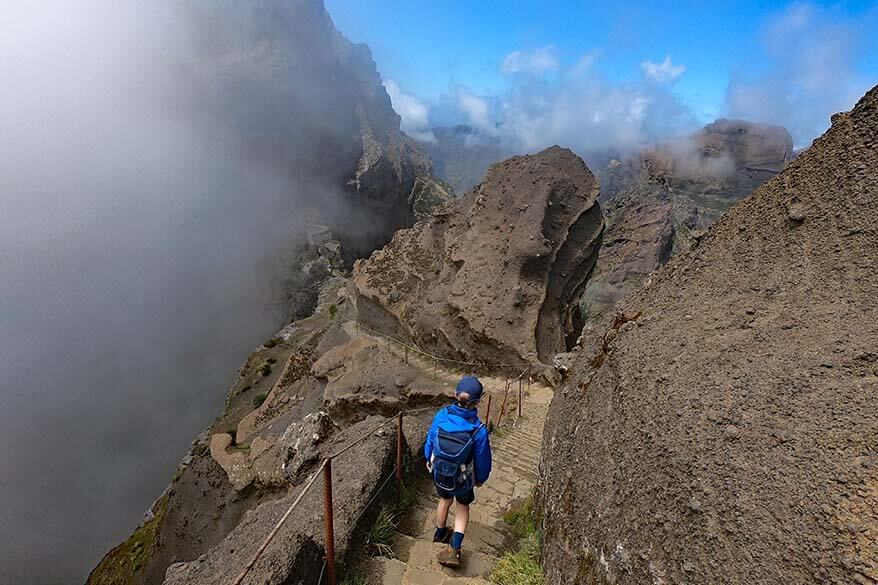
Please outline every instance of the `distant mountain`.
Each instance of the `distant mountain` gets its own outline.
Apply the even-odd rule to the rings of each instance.
[[[601,201],[605,211],[607,225],[597,267],[583,298],[583,315],[587,323],[599,318],[629,292],[639,287],[647,276],[670,259],[672,255],[691,248],[703,234],[729,207],[782,170],[793,157],[792,141],[787,129],[737,120],[720,119],[688,137],[671,141],[618,160],[614,160],[597,174],[601,180]]]
[[[432,160],[434,174],[452,186],[456,194],[463,195],[480,181],[490,165],[508,156],[510,152],[502,147],[498,139],[487,135],[467,125],[459,125],[450,127],[435,127],[432,131],[435,141],[422,144]]]

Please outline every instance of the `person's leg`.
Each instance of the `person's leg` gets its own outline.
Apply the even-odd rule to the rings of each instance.
[[[454,532],[464,534],[468,525],[469,511],[469,504],[461,504],[459,501],[456,506],[454,525]]]
[[[451,506],[454,500],[453,498],[444,498],[440,496],[437,507],[436,531],[434,535],[434,541],[439,542],[448,542],[447,537],[448,531],[446,526],[448,514]]]

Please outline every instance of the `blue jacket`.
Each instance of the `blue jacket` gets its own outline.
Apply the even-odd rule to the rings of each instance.
[[[429,462],[440,425],[445,432],[470,431],[479,428],[473,436],[473,460],[474,478],[476,483],[484,483],[489,477],[492,466],[492,460],[491,451],[487,429],[478,418],[477,410],[463,408],[455,404],[451,406],[442,408],[435,416],[428,432],[424,449],[425,457]]]

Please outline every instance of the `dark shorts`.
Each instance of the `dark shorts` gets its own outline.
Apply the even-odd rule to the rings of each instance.
[[[438,487],[434,483],[438,497],[442,499],[449,499],[454,498],[460,505],[470,505],[475,499],[474,489],[470,489],[469,491],[455,496]]]

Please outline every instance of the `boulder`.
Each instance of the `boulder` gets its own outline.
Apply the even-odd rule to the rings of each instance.
[[[873,583],[878,581],[878,414],[878,277],[878,86],[867,93],[850,112],[833,117],[832,127],[780,173],[732,208],[705,234],[700,244],[656,272],[644,288],[628,297],[615,316],[603,318],[583,340],[583,349],[575,354],[567,382],[555,393],[543,439],[543,478],[540,495],[544,521],[546,582],[558,584],[591,583]]]
[[[513,157],[491,167],[480,185],[463,198],[437,210],[430,219],[397,233],[391,243],[354,265],[354,280],[359,314],[375,328],[410,339],[433,353],[457,359],[521,364],[538,360],[549,364],[554,354],[567,348],[571,332],[579,333],[577,302],[596,260],[604,224],[597,200],[599,185],[582,160],[570,151],[555,146],[534,155]]]

